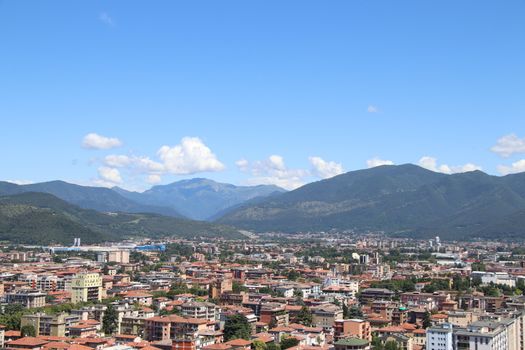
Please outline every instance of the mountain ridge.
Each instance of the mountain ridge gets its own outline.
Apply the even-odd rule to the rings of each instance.
[[[37,244],[50,244],[54,243],[67,244],[73,242],[73,238],[80,237],[83,243],[98,243],[106,241],[116,241],[136,237],[159,238],[173,236],[189,238],[203,236],[214,237],[239,238],[243,236],[235,229],[229,226],[147,213],[123,213],[119,212],[103,213],[90,209],[84,209],[63,200],[50,194],[41,192],[25,192],[8,196],[0,196],[0,240],[7,240],[14,243]]]
[[[112,189],[127,198],[140,203],[151,205],[163,205],[172,208],[183,215],[189,218],[199,220],[208,220],[221,212],[251,199],[285,191],[283,189],[273,185],[241,186],[230,184],[217,182],[213,180],[204,178],[193,178],[179,181],[164,185],[160,185],[154,186],[150,189],[143,192],[131,192],[118,188]]]
[[[434,172],[412,164],[394,166],[387,165],[374,168],[354,171],[309,184],[281,195],[272,197],[255,204],[244,205],[218,219],[217,222],[231,224],[243,229],[259,231],[274,231],[293,232],[338,230],[381,231],[395,234],[406,233],[416,237],[430,237],[438,234],[444,237],[453,237],[457,235],[468,237],[486,234],[484,228],[493,227],[489,230],[494,233],[493,223],[505,217],[514,218],[513,214],[525,209],[525,174],[517,174],[498,177],[478,171],[450,175]],[[512,231],[523,232],[517,226]],[[507,223],[508,228],[514,226]],[[501,236],[505,235],[502,228]]]
[[[8,182],[0,181],[0,195],[12,195],[27,192],[39,192],[51,194],[65,201],[83,208],[106,212],[114,211],[136,213],[147,212],[176,217],[184,217],[172,208],[140,204],[129,199],[108,188],[76,185],[60,180],[54,180],[34,184],[18,185]]]

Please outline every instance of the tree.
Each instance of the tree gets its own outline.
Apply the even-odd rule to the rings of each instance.
[[[384,348],[386,350],[401,350],[401,348],[399,344],[395,341],[394,340],[390,340],[385,343]]]
[[[275,318],[273,317],[272,317],[269,324],[269,329],[273,329],[273,328],[277,327],[277,322]]]
[[[472,271],[486,271],[486,265],[481,262],[477,262],[479,263],[472,263],[471,267]]]
[[[301,275],[300,274],[300,273],[295,270],[290,270],[287,275],[288,280],[293,281],[297,280]]]
[[[239,293],[244,291],[248,291],[248,288],[246,287],[240,282],[236,280],[235,279],[232,283],[232,289],[233,293]]]
[[[283,336],[283,337],[280,342],[281,349],[284,350],[293,347],[297,346],[299,344],[299,340],[297,338],[293,337],[291,337]]]
[[[104,332],[106,335],[110,335],[114,333],[117,329],[118,327],[117,321],[118,323],[118,315],[114,307],[110,304],[107,308],[104,314],[102,327]]]
[[[21,327],[21,333],[22,337],[35,337],[36,335],[36,331],[34,326],[29,324]]]
[[[226,341],[234,339],[244,339],[249,340],[251,335],[251,327],[247,319],[244,315],[240,314],[236,314],[227,318],[224,328],[224,337]]]
[[[373,350],[384,350],[384,346],[380,338],[376,336],[373,336],[371,344]]]
[[[260,340],[254,340],[252,344],[252,349],[255,350],[267,350],[267,346],[266,343],[265,343]]]
[[[422,325],[424,329],[428,328],[432,325],[431,320],[431,316],[429,312],[425,312],[422,323]]]
[[[7,330],[19,330],[20,328],[21,317],[24,309],[23,305],[14,303],[16,304],[8,304],[4,306],[2,314],[0,316],[0,324],[5,325]]]
[[[361,309],[355,306],[353,306],[349,308],[344,304],[343,306],[343,310],[344,318],[362,318],[363,316]],[[345,311],[346,308],[346,313]]]
[[[267,346],[267,350],[280,350],[280,346],[274,342],[271,342],[266,345]]]
[[[297,316],[297,322],[308,327],[312,325],[312,322],[313,318],[312,313],[308,307],[303,305],[300,311]]]

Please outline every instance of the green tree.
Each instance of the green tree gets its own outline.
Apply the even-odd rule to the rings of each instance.
[[[385,343],[384,348],[386,350],[401,350],[401,347],[397,342],[393,340],[390,340]]]
[[[373,336],[371,344],[373,350],[384,350],[384,346],[380,338],[376,336]]]
[[[301,276],[300,273],[295,270],[290,270],[287,275],[287,277],[290,281],[294,281],[298,279]]]
[[[267,347],[266,343],[263,342],[259,340],[254,340],[252,344],[252,349],[255,350],[268,350]]]
[[[248,320],[244,315],[240,314],[236,314],[227,318],[224,328],[224,337],[226,341],[234,339],[244,339],[249,340],[251,335],[251,327],[249,324]]]
[[[353,306],[349,308],[345,305],[343,305],[343,308],[344,318],[351,318],[349,319],[356,318],[362,318],[363,316],[361,309],[355,306]],[[345,306],[346,308],[346,315],[345,312]]]
[[[274,342],[271,342],[267,344],[267,350],[280,350],[280,346]]]
[[[431,320],[431,316],[430,312],[426,311],[423,317],[422,325],[424,329],[428,328],[432,325]]]
[[[23,325],[20,330],[23,337],[35,337],[36,335],[36,331],[34,326],[32,325]]]
[[[486,271],[486,265],[481,262],[477,262],[479,263],[472,263],[471,267],[472,271]]]
[[[7,330],[19,330],[20,328],[21,317],[23,313],[24,309],[23,305],[19,304],[8,304],[4,306],[2,314],[0,316],[0,324],[5,325]]]
[[[107,308],[104,314],[102,327],[104,332],[106,335],[110,335],[114,333],[117,329],[118,315],[114,307],[110,304]]]
[[[313,316],[311,311],[310,310],[307,306],[302,306],[301,310],[300,311],[297,316],[297,319],[298,323],[302,324],[309,327],[310,326],[312,325]]]
[[[235,293],[239,293],[243,291],[248,291],[248,288],[246,287],[240,282],[236,280],[235,279],[232,283],[232,291]]]
[[[297,338],[293,337],[291,337],[283,336],[283,337],[280,342],[281,349],[284,350],[293,347],[297,346],[299,344],[299,340]]]

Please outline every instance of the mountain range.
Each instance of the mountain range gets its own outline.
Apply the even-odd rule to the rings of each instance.
[[[65,201],[85,209],[91,209],[104,212],[154,213],[174,217],[184,217],[176,211],[167,207],[146,205],[135,202],[108,188],[77,185],[58,180],[47,182],[23,185],[19,185],[8,182],[0,182],[0,195],[4,196],[24,193],[27,192],[39,192],[51,194]]]
[[[184,180],[167,185],[155,186],[144,192],[132,192],[116,187],[112,189],[100,187],[84,186],[69,183],[62,181],[54,181],[23,185],[0,181],[0,195],[10,195],[28,192],[39,192],[48,193],[70,203],[85,209],[91,209],[104,212],[152,213],[180,218],[184,217],[197,220],[207,220],[227,209],[238,205],[248,200],[284,192],[284,190],[276,186],[269,185],[249,186],[237,186],[219,183],[209,179],[196,179]]]
[[[241,186],[216,182],[212,180],[201,178],[193,178],[195,179],[184,180],[165,185],[159,185],[140,193],[127,191],[116,187],[112,189],[129,200],[146,205],[160,207],[167,207],[189,218],[197,220],[211,220],[224,211],[247,201],[257,198],[261,198],[285,192],[282,188],[273,185]]]
[[[328,179],[308,184],[295,190],[234,208],[217,221],[248,230],[260,231],[304,232],[311,231],[350,230],[361,232],[370,231],[382,231],[387,233],[415,237],[431,237],[437,235],[451,239],[479,237],[525,238],[525,173],[496,177],[477,171],[449,175],[430,171],[412,164],[395,166],[383,166],[350,172]]]
[[[69,203],[50,194],[38,192],[25,192],[8,196],[0,196],[0,240],[5,240],[13,243],[36,244],[49,244],[54,243],[71,244],[74,238],[79,237],[85,243],[97,243],[107,241],[116,241],[134,237],[160,238],[165,236],[190,237],[212,237],[239,238],[244,236],[239,231],[229,226],[159,215],[160,214],[110,212],[103,213],[90,209],[84,209]]]
[[[412,164],[384,166],[350,172],[303,186],[295,190],[287,192],[275,186],[237,186],[215,182],[207,179],[192,179],[154,187],[142,193],[123,190],[74,185],[59,180],[23,186],[0,181],[0,239],[19,241],[58,242],[70,241],[70,236],[82,234],[89,241],[120,239],[124,236],[197,235],[240,237],[239,229],[260,232],[317,232],[330,230],[356,232],[382,231],[388,234],[424,238],[438,235],[445,239],[498,238],[525,238],[525,173],[497,177],[478,171],[448,175],[431,171]],[[186,218],[213,221],[209,222],[195,221]]]

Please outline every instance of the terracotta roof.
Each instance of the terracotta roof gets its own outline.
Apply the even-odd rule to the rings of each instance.
[[[226,344],[233,346],[247,346],[251,344],[253,342],[248,340],[242,339],[233,339],[235,340],[231,340],[225,343]]]
[[[390,326],[388,327],[379,328],[375,331],[382,333],[404,333],[408,331],[404,328],[400,326]]]
[[[152,297],[153,295],[147,292],[142,291],[138,290],[132,290],[122,294],[126,297],[142,297],[146,298],[148,297]]]
[[[44,344],[48,343],[47,341],[34,337],[25,337],[7,342],[8,345],[27,346],[35,346],[35,347],[44,345]]]
[[[269,332],[290,332],[294,331],[294,329],[290,327],[280,326],[278,327],[276,327],[269,330]]]
[[[161,350],[160,348],[149,345],[144,347],[140,348],[143,350]]]
[[[12,330],[8,330],[7,332],[6,330],[4,336],[7,337],[19,337],[21,336],[21,332],[20,331]]]
[[[122,334],[118,334],[114,336],[115,338],[122,339],[129,339],[133,340],[138,337],[134,335]]]
[[[203,350],[227,350],[233,348],[231,347],[233,346],[222,343],[223,344],[219,343],[220,344],[213,344],[203,347]]]
[[[412,331],[416,329],[416,325],[408,323],[405,323],[400,326],[407,330]]]
[[[447,319],[448,317],[448,315],[444,314],[434,314],[436,315],[432,315],[431,318],[434,319]]]

